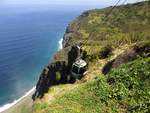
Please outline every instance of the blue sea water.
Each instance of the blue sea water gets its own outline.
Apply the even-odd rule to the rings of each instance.
[[[32,88],[36,83],[43,68],[50,61],[52,57],[58,49],[58,42],[63,36],[66,27],[74,18],[80,14],[83,10],[82,8],[77,10],[69,8],[70,9],[64,8],[62,11],[62,8],[46,7],[48,8],[42,7],[18,7],[2,6],[0,9],[0,106],[10,103],[19,98]]]

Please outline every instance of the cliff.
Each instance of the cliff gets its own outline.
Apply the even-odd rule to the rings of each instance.
[[[63,42],[63,49],[56,54],[52,63],[48,64],[43,71],[40,76],[33,99],[36,99],[34,106],[34,113],[49,113],[47,112],[56,113],[88,113],[95,112],[93,113],[106,112],[142,112],[144,111],[149,112],[149,93],[147,89],[150,84],[149,77],[150,77],[149,66],[150,58],[149,60],[150,52],[150,2],[140,2],[140,3],[117,6],[110,15],[106,16],[112,7],[101,9],[90,10],[83,13],[71,23],[68,26],[64,35]],[[88,70],[88,74],[82,78],[78,81],[75,81],[70,75],[71,68],[73,63],[78,56],[78,49],[75,45],[80,45],[82,50],[82,57],[89,65]],[[136,95],[137,92],[142,92],[142,87],[146,87],[143,89],[145,93],[139,93]],[[138,68],[143,65],[145,67]],[[140,109],[137,108],[140,106]]]

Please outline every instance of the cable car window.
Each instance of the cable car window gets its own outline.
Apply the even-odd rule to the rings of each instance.
[[[77,66],[73,66],[72,71],[72,72],[77,73],[78,73],[78,67]]]
[[[79,74],[83,74],[86,70],[84,66],[83,68],[80,68]]]

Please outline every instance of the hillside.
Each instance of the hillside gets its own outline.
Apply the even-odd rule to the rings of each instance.
[[[149,87],[150,83],[150,59],[148,58],[146,59],[140,59],[126,65],[124,65],[108,74],[106,77],[102,76],[100,76],[89,82],[79,85],[81,86],[76,86],[76,89],[66,92],[60,97],[56,97],[56,100],[51,102],[50,104],[44,103],[41,104],[37,103],[34,106],[36,110],[36,112],[34,113],[92,113],[99,113],[122,112],[149,113],[150,111],[150,91]],[[51,89],[49,93],[53,92],[58,89]],[[41,110],[40,112],[38,111]]]
[[[150,18],[150,2],[140,2],[140,3],[117,6],[109,16],[106,16],[112,7],[101,9],[97,9],[86,11],[72,22],[68,26],[64,35],[63,45],[63,49],[58,52],[54,57],[53,62],[49,64],[45,68],[41,74],[38,82],[36,87],[36,91],[32,98],[35,99],[33,109],[33,113],[102,113],[108,113],[113,112],[124,113],[128,112],[143,113],[150,113],[150,91],[149,87],[150,83]],[[82,57],[88,64],[88,74],[79,80],[75,81],[70,81],[70,72],[72,64],[77,57],[77,53],[75,45],[80,45],[82,50]]]
[[[108,15],[112,7],[107,8],[103,9],[98,9],[87,11],[85,12],[72,22],[68,27],[66,31],[66,33],[64,37],[64,44],[63,42],[64,47],[75,44],[79,44],[83,45],[83,48],[90,54],[95,53],[99,51],[101,47],[109,45],[114,47],[114,48],[125,44],[129,44],[141,41],[146,41],[150,39],[150,7],[149,9],[150,5],[148,2],[141,2],[143,3],[130,4],[123,6],[119,6],[113,10],[109,16]]]

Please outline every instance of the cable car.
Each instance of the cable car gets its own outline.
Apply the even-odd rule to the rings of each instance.
[[[87,71],[87,63],[83,60],[79,58],[80,59],[78,59],[73,63],[71,73],[74,78],[79,79],[83,76],[86,75]]]

